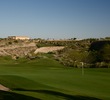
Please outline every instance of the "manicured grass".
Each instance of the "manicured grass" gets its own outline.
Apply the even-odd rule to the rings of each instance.
[[[0,100],[40,100],[40,99],[29,96],[24,95],[15,93],[8,92],[4,91],[0,91]]]
[[[48,100],[98,100],[96,99],[110,100],[110,69],[88,69],[90,68],[84,69],[84,75],[82,75],[80,67],[79,69],[71,68],[66,68],[60,64],[56,61],[51,58],[40,58],[42,59],[28,60],[30,61],[23,60],[19,62],[21,63],[15,63],[17,62],[4,64],[2,62],[0,65],[0,84],[2,84],[5,86],[9,87],[12,91],[9,92],[10,95],[13,95],[13,93],[21,94],[26,96],[30,96],[37,99]],[[0,96],[1,98],[1,94]]]

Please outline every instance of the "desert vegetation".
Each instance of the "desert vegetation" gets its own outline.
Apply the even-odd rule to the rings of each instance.
[[[66,66],[73,67],[81,67],[81,63],[83,62],[84,63],[84,67],[110,67],[110,56],[109,52],[110,48],[110,41],[108,37],[104,38],[106,39],[90,39],[76,40],[76,38],[65,40],[53,40],[37,39],[23,40],[5,39],[1,39],[0,46],[0,55],[3,56],[10,56],[14,59],[23,58],[29,58],[27,57],[33,58],[37,58],[37,53],[51,53],[53,52],[54,59],[55,59],[61,63],[62,64]]]
[[[62,64],[67,66],[74,67],[79,67],[77,68],[81,67],[81,63],[83,62],[84,63],[84,67],[88,67],[95,68],[95,67],[97,68],[102,67],[106,68],[110,67],[110,41],[108,40],[93,40],[91,43],[91,40],[82,40],[84,41],[73,42],[73,43],[71,46],[70,44],[66,45],[65,49],[62,50],[57,52],[55,58],[56,56],[56,60],[60,61]]]

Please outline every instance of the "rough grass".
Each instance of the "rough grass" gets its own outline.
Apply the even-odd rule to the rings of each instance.
[[[7,97],[6,95],[11,96],[9,97],[14,99],[10,99],[10,100],[16,100],[14,97],[18,94],[21,100],[23,100],[24,96],[24,94],[27,98],[28,96],[33,98],[35,99],[29,99],[32,100],[36,99],[49,100],[99,100],[97,99],[109,100],[110,98],[110,94],[109,96],[110,90],[110,77],[109,79],[110,73],[110,69],[84,69],[84,75],[82,75],[80,67],[79,69],[70,68],[66,68],[60,64],[56,61],[51,58],[50,58],[46,57],[48,58],[43,58],[32,60],[27,61],[22,59],[22,60],[17,63],[14,63],[0,64],[0,83],[10,88],[12,90],[9,92],[5,92],[7,93],[0,91],[0,97],[1,98],[0,100],[9,100],[9,99],[5,99],[3,99]]]

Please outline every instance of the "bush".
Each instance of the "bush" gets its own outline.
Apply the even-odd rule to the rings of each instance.
[[[109,64],[105,62],[98,62],[95,64],[96,68],[109,68],[110,66],[110,64]]]

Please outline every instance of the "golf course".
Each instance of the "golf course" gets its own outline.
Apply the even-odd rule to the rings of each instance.
[[[110,0],[0,0],[0,100],[110,100]]]
[[[83,73],[82,75],[82,68],[76,68],[66,67],[61,64],[57,61],[53,59],[52,59],[50,55],[45,55],[45,57],[38,59],[31,60],[21,59],[17,61],[15,60],[11,60],[8,58],[0,58],[0,84],[10,89],[10,91],[4,91],[0,90],[0,100],[24,100],[22,99],[29,100],[110,100],[110,69],[108,68],[84,68]]]

